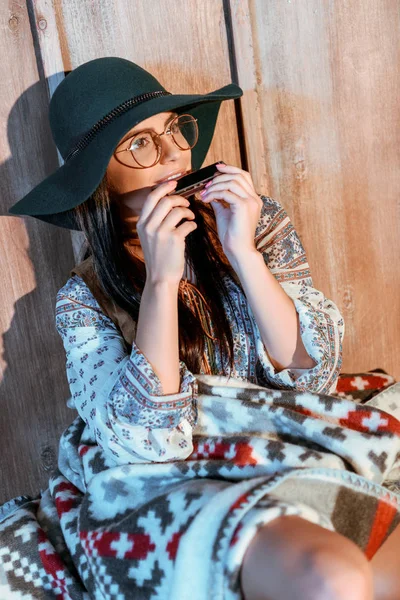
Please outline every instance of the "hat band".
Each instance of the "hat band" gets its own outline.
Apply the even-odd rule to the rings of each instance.
[[[125,101],[112,110],[95,124],[78,142],[64,160],[66,162],[88,145],[88,144],[96,134],[114,119],[128,110],[133,106],[140,103],[151,99],[155,97],[159,97],[168,95],[172,95],[172,93],[162,90],[159,91],[149,92],[137,96]]]

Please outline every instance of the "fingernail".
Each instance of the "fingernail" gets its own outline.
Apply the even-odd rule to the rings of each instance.
[[[204,189],[200,192],[200,196],[202,196],[206,194],[208,192]]]
[[[209,187],[209,186],[214,182],[210,181],[204,186],[205,188],[205,189]]]

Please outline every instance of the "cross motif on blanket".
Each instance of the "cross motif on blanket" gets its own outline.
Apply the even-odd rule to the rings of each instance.
[[[102,482],[101,486],[105,491],[103,500],[110,503],[116,502],[115,501],[118,496],[128,496],[128,492],[124,483],[120,480],[111,477],[107,482]]]

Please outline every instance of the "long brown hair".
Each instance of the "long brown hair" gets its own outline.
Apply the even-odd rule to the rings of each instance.
[[[126,250],[121,232],[122,228],[116,202],[109,188],[106,173],[98,187],[86,201],[72,210],[73,214],[85,236],[86,244],[82,259],[92,256],[95,273],[104,291],[137,322],[139,313],[140,302],[146,278],[146,270],[144,262]],[[191,210],[194,211],[197,228],[186,237],[185,257],[196,276],[197,286],[207,300],[220,355],[224,370],[229,364],[230,374],[234,363],[234,354],[232,333],[222,299],[228,302],[235,319],[236,315],[223,274],[227,275],[240,285],[239,281],[224,253],[217,232],[214,212],[211,205],[202,203],[191,196]],[[179,352],[180,358],[192,373],[200,373],[202,357],[205,349],[205,336],[199,320],[178,294]]]

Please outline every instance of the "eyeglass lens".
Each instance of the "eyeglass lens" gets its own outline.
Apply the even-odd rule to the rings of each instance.
[[[159,157],[159,144],[161,143],[153,132],[149,131],[143,131],[130,139],[128,148],[130,152],[124,152],[119,155],[128,166],[136,164],[145,167],[151,166],[156,163]],[[197,121],[190,115],[180,115],[173,120],[166,130],[165,135],[171,135],[174,142],[180,149],[187,150],[193,147],[197,143],[198,133]]]

